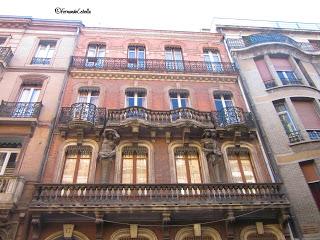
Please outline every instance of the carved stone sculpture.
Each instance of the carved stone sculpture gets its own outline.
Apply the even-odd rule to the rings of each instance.
[[[119,141],[120,137],[116,130],[112,129],[105,129],[103,134],[104,138],[101,148],[101,150],[99,153],[100,159],[105,160],[111,160],[114,158],[115,154],[115,148]]]

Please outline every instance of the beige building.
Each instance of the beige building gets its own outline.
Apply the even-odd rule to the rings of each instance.
[[[225,41],[233,58],[240,70],[243,86],[250,104],[262,131],[266,149],[269,154],[269,158],[274,160],[278,166],[279,171],[286,188],[292,207],[292,218],[298,225],[300,230],[297,235],[302,239],[320,239],[320,177],[319,173],[320,163],[320,117],[319,113],[320,85],[320,24],[312,24],[273,22],[225,21],[216,24],[217,31],[225,35]]]
[[[44,20],[34,19],[27,17],[10,17],[0,16],[0,23],[0,135],[0,240],[23,239],[27,232],[27,224],[29,216],[26,212],[35,182],[39,181],[43,160],[46,154],[47,144],[50,139],[50,135],[57,111],[69,64],[81,22],[73,21]]]

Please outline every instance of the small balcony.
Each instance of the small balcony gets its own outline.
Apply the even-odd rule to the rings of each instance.
[[[276,82],[272,79],[273,80],[264,81],[264,82],[266,89],[272,88],[277,86]]]
[[[226,107],[219,111],[215,112],[214,117],[218,128],[232,128],[242,126],[248,128],[254,128],[255,126],[252,113],[248,112],[244,112],[242,108],[236,107]]]
[[[288,206],[288,201],[285,196],[280,183],[257,183],[253,184],[243,183],[226,183],[224,184],[136,184],[132,185],[128,184],[38,184],[31,205],[31,209],[40,209],[54,211],[61,211],[61,209],[71,209],[75,211],[84,207],[89,211],[95,211],[96,207],[108,208],[112,211],[118,211],[119,207],[124,210],[137,211],[142,207],[144,209],[149,208],[154,210],[159,209],[163,209],[164,205],[167,209],[176,209],[185,207],[189,209],[194,207],[199,208],[199,206],[206,207],[212,209],[229,209],[240,205],[248,207],[266,205],[272,205],[272,207],[283,206]]]
[[[243,36],[242,38],[238,39],[227,39],[227,44],[230,49],[240,49],[249,47],[265,43],[283,43],[294,47],[306,52],[319,52],[320,50],[316,45],[308,42],[298,42],[291,38],[285,35],[277,33],[258,33],[260,34],[255,34],[247,36]]]
[[[0,122],[3,124],[12,124],[29,125],[27,124],[33,125],[38,119],[42,105],[42,103],[40,102],[10,102],[2,101],[0,107]]]
[[[19,199],[22,193],[24,185],[25,180],[21,177],[7,176],[0,176],[0,209],[11,209],[14,205]]]
[[[106,108],[97,108],[94,104],[88,103],[75,103],[68,107],[62,107],[59,120],[59,126],[60,130],[73,129],[80,129],[89,130],[95,128],[99,129],[104,127],[105,122],[106,118]]]
[[[314,129],[312,130],[306,130],[310,139],[313,140],[320,140],[320,130],[318,129]]]
[[[195,73],[200,74],[237,74],[237,70],[233,64],[229,62],[216,62],[212,63],[201,61],[179,61],[156,59],[139,59],[121,58],[117,58],[81,57],[75,56],[72,58],[71,67],[74,69],[97,70],[104,70],[127,71],[143,71],[156,72],[179,73],[187,73],[191,74]]]
[[[196,125],[206,127],[214,127],[214,123],[213,121],[211,112],[203,112],[195,110],[191,108],[181,108],[173,110],[165,111],[160,111],[152,110],[141,107],[130,107],[122,109],[112,109],[108,110],[108,120],[107,125],[111,126],[127,124],[127,122],[134,120],[138,121],[146,125],[157,127],[165,127],[176,126],[183,123],[188,122],[194,123]]]
[[[282,83],[284,86],[293,85],[304,85],[301,79],[293,77],[289,78],[283,78],[281,77],[280,79]]]
[[[13,56],[13,53],[10,47],[0,47],[0,65],[2,65],[2,67],[7,67],[8,64]]]
[[[295,143],[303,141],[304,139],[302,135],[300,130],[296,130],[296,131],[289,132],[287,133],[289,140],[290,143]]]

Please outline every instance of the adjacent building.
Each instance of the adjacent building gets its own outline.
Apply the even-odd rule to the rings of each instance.
[[[82,27],[72,60],[57,119],[44,161],[44,170],[29,207],[31,218],[28,239],[54,240],[61,239],[110,239],[114,240],[137,239],[141,240],[170,239],[182,240],[197,239],[215,240],[228,239],[252,240],[257,239],[279,240],[289,239],[290,232],[287,226],[289,215],[289,204],[276,174],[261,146],[253,116],[247,107],[238,82],[239,74],[229,58],[221,33],[168,31]],[[36,157],[28,156],[23,168],[31,176],[39,170],[31,166],[41,155]],[[32,139],[41,147],[41,139],[35,131]],[[53,116],[56,112],[48,110],[48,116]],[[58,84],[51,88],[61,91]],[[276,128],[281,132],[281,122]],[[312,87],[308,91],[317,94]],[[42,108],[40,118],[45,115]],[[32,154],[39,150],[38,146]]]
[[[320,239],[320,216],[319,212],[320,206],[320,127],[319,102],[320,96],[319,92],[320,86],[320,31],[319,24],[292,23],[278,22],[232,22],[221,21],[217,26],[217,31],[224,34],[226,43],[233,58],[240,70],[243,86],[257,121],[261,128],[266,149],[270,157],[277,164],[280,174],[285,185],[292,208],[293,217],[300,227],[300,236],[304,239]]]
[[[66,80],[66,74],[69,66],[70,58],[73,52],[78,30],[82,23],[74,21],[43,20],[26,17],[9,17],[1,16],[0,21],[0,144],[0,240],[25,239],[29,229],[29,220],[28,207],[31,200],[34,188],[34,184],[40,180],[43,160],[46,156],[46,151],[53,127],[61,96]]]

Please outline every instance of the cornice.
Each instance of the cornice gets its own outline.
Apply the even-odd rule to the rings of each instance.
[[[133,72],[135,73],[123,72],[96,71],[70,70],[70,76],[74,78],[87,79],[99,79],[122,80],[124,79],[129,80],[139,80],[162,81],[185,81],[208,82],[231,82],[233,83],[237,81],[238,75],[207,75],[185,74],[173,74],[145,73],[141,73]]]

